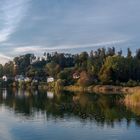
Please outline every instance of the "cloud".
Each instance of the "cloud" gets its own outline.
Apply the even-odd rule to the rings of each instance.
[[[14,49],[14,52],[17,53],[23,53],[32,52],[36,52],[41,50],[44,49],[39,46],[21,46],[23,47],[18,47]]]
[[[58,51],[69,52],[69,49],[72,53],[76,53],[87,49],[88,50],[93,48],[114,46],[120,49],[126,49],[126,47],[130,47],[133,50],[138,47],[140,34],[138,24],[140,20],[138,17],[140,11],[139,6],[140,2],[137,0],[132,1],[130,0],[124,0],[123,2],[120,0],[116,1],[106,0],[108,1],[96,0],[91,0],[87,1],[83,0],[79,1],[63,0],[59,2],[56,0],[51,1],[51,0],[38,1],[36,0],[0,0],[0,50],[3,54],[11,56],[15,56],[24,53],[36,53],[40,55],[42,51]],[[30,10],[27,9],[30,8]]]
[[[4,65],[5,63],[13,59],[11,58],[13,57],[10,57],[0,53],[0,64]]]
[[[45,20],[48,18],[45,16],[35,16],[30,19],[33,20],[33,22],[36,21],[34,22],[38,21]]]
[[[3,4],[2,2],[0,7],[1,9],[1,18],[0,18],[2,25],[0,31],[0,42],[3,42],[8,40],[11,34],[15,32],[16,28],[25,15],[28,5],[29,0],[5,0],[4,2],[3,0]]]
[[[82,48],[97,47],[104,47],[110,45],[115,45],[123,43],[129,40],[116,40],[112,41],[103,42],[88,44],[74,45],[65,45],[53,47],[52,48],[50,47],[51,48],[46,48],[46,50],[57,50],[62,49],[60,50],[65,49],[69,49]]]
[[[12,58],[3,54],[0,54],[0,58],[1,57],[5,59],[9,59],[8,60],[12,59]]]
[[[53,51],[62,50],[66,50],[71,49],[82,48],[97,47],[103,47],[113,45],[111,46],[123,43],[129,40],[115,40],[113,41],[103,42],[88,44],[83,44],[79,45],[81,44],[71,45],[67,45],[53,46],[49,47],[48,45],[48,47],[42,46],[34,46],[36,45],[32,46],[23,46],[15,48],[14,47],[14,51],[13,49],[14,53],[32,53],[30,52],[34,53],[38,53],[44,51],[51,51],[55,50]]]

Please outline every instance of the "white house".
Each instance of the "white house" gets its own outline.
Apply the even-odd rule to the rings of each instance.
[[[49,99],[53,99],[54,97],[54,93],[52,92],[47,92],[47,96]]]
[[[38,83],[38,80],[37,79],[33,79],[32,82],[37,83]]]
[[[15,81],[24,81],[25,77],[22,75],[16,75],[15,77]]]
[[[54,78],[52,77],[48,77],[47,79],[47,83],[54,82]]]
[[[31,81],[32,80],[28,77],[25,77],[24,81],[27,82]]]
[[[5,80],[5,83],[8,79],[6,75],[5,74],[2,78],[4,82]]]
[[[76,71],[73,75],[73,79],[79,79],[80,78],[80,74],[77,72]]]

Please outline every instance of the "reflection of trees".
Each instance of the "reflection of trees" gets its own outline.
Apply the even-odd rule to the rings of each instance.
[[[92,94],[88,94],[76,93],[78,94],[70,93],[55,93],[53,97],[52,93],[41,92],[35,91],[20,91],[14,90],[16,91],[12,91],[8,90],[6,97],[5,95],[6,91],[4,91],[4,94],[0,94],[0,104],[4,104],[9,107],[13,109],[16,113],[21,113],[27,116],[32,116],[39,111],[44,112],[46,112],[47,117],[50,118],[63,118],[64,116],[71,117],[77,117],[83,121],[89,120],[91,121],[95,121],[99,124],[103,124],[105,123],[109,125],[113,126],[114,122],[121,122],[122,119],[126,119],[128,123],[128,125],[131,120],[131,118],[135,117],[138,124],[139,120],[137,116],[129,110],[123,105],[119,104],[119,100],[123,98],[121,95],[106,95]],[[50,96],[51,94],[51,98],[46,96]]]
[[[103,124],[105,122],[112,125],[114,121],[120,121],[125,118],[128,119],[129,119],[131,114],[131,118],[133,114],[130,112],[126,110],[125,106],[118,104],[119,101],[122,97],[119,95],[105,95],[93,94],[95,95],[87,94],[79,94],[75,97],[78,98],[78,101],[77,101],[79,105],[81,117],[83,114],[85,118],[90,118],[91,120],[93,119],[97,121],[98,122]]]

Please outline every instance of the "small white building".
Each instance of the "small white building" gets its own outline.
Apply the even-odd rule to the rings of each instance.
[[[73,79],[79,79],[80,78],[80,74],[77,72],[76,71],[73,75]]]
[[[24,81],[27,82],[31,81],[32,80],[28,77],[25,77]]]
[[[54,93],[52,92],[47,92],[47,98],[52,99],[54,98]]]
[[[2,78],[4,82],[5,80],[5,83],[8,79],[6,75],[5,74]]]
[[[52,77],[48,77],[47,79],[47,83],[49,83],[54,82],[54,78]]]
[[[38,83],[38,80],[37,79],[33,79],[32,82],[34,83]]]
[[[18,82],[26,80],[24,79],[26,78],[22,75],[16,75],[15,77],[15,81],[19,81]]]

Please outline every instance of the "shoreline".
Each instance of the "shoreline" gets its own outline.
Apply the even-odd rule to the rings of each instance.
[[[86,87],[75,86],[71,85],[72,86],[66,86],[65,85],[64,90],[76,92],[89,92],[102,93],[106,94],[107,93],[118,93],[129,94],[136,93],[140,93],[140,86],[132,87],[115,86],[113,85],[98,85]]]
[[[39,85],[29,86],[30,85],[26,86],[25,85],[23,86],[14,86],[14,88],[18,88],[31,89],[37,89],[52,90],[54,91],[59,90],[57,91],[61,90],[60,91],[62,90],[74,92],[82,92],[97,93],[101,93],[106,94],[110,93],[127,94],[140,93],[140,86],[131,87],[125,86],[127,87],[122,86],[110,85],[93,85],[86,87],[82,87],[77,85],[61,86],[55,86],[55,84],[52,85],[54,86],[45,85],[47,84],[41,85],[43,84],[37,84]],[[10,86],[6,86],[3,88],[7,88]]]

